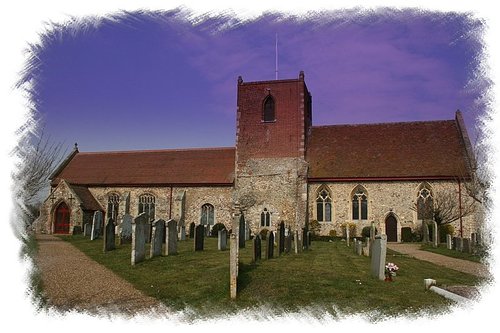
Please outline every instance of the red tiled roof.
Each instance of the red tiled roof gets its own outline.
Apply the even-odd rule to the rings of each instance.
[[[69,185],[74,192],[78,197],[82,203],[81,205],[84,210],[90,210],[94,211],[99,210],[103,210],[103,209],[88,189],[88,188],[80,186],[74,185]]]
[[[465,148],[455,121],[437,121],[351,125],[340,125],[312,127],[308,143],[307,158],[309,165],[309,179],[356,178],[397,178],[442,177],[465,176],[466,164]]]
[[[78,153],[52,178],[52,185],[56,185],[60,179],[65,179],[69,184],[86,185],[132,185],[167,185],[171,184],[184,185],[194,184],[201,185],[206,184],[229,185],[233,184],[235,163],[235,148],[209,148],[204,149],[155,150],[145,151],[130,151]]]

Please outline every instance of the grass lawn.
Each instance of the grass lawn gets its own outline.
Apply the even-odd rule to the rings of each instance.
[[[246,248],[240,250],[240,268],[238,280],[238,298],[234,301],[229,299],[229,251],[217,251],[217,238],[205,238],[205,252],[194,252],[192,240],[179,242],[178,255],[149,259],[134,266],[130,265],[131,245],[118,246],[116,250],[102,253],[102,240],[92,241],[79,235],[61,237],[81,250],[91,258],[109,268],[147,294],[178,310],[192,309],[193,315],[206,317],[264,306],[266,310],[259,309],[262,314],[277,315],[287,311],[301,311],[306,307],[319,316],[327,312],[337,317],[347,314],[376,311],[388,315],[402,315],[422,311],[446,311],[450,303],[441,296],[424,290],[423,278],[433,278],[443,285],[476,285],[482,282],[480,278],[444,268],[388,251],[387,261],[396,263],[400,269],[394,282],[380,281],[370,276],[370,258],[358,256],[342,242],[313,242],[311,249],[298,255],[289,254],[270,260],[263,260],[256,264],[251,262],[252,241],[247,241]]]
[[[455,258],[467,260],[475,262],[482,262],[483,258],[479,255],[456,251],[457,250],[448,250],[446,246],[446,244],[438,244],[440,245],[436,248],[435,248],[431,245],[423,245],[421,246],[421,250],[423,250],[443,255]]]

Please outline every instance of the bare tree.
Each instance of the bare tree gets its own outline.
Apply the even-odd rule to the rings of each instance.
[[[477,203],[470,195],[462,195],[459,201],[456,194],[454,191],[438,191],[434,193],[433,200],[433,205],[431,209],[433,220],[439,225],[443,225],[452,223],[460,219],[473,214],[476,210]]]

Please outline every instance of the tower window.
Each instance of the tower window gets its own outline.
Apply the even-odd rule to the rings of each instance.
[[[265,98],[263,109],[263,121],[266,122],[270,122],[275,121],[275,103],[273,98],[269,95]]]

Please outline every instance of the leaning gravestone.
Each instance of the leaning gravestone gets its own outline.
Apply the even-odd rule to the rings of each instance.
[[[452,250],[452,236],[449,234],[447,234],[446,237],[447,244],[447,248],[448,250]]]
[[[109,218],[107,223],[106,223],[104,235],[103,250],[105,252],[110,251],[115,249],[115,224],[112,218]]]
[[[381,280],[385,280],[385,264],[387,240],[387,235],[376,235],[372,248],[371,265],[371,272],[372,276],[376,277]]]
[[[96,239],[100,236],[101,232],[101,228],[103,221],[103,215],[101,211],[95,211],[93,217],[92,229],[91,234],[91,240],[95,240]]]
[[[285,226],[283,221],[281,221],[278,227],[277,236],[278,251],[278,255],[280,255],[284,252],[285,248]]]
[[[272,259],[274,255],[274,232],[270,231],[268,234],[267,238],[266,255],[266,259]]]
[[[153,222],[152,223],[152,234],[151,239],[150,254],[150,258],[161,255],[162,245],[163,236],[165,229],[165,221],[161,219],[159,219]]]
[[[128,244],[131,243],[132,239],[132,227],[133,217],[129,214],[124,214],[122,218],[122,221],[119,227],[119,243],[120,245],[124,244]]]
[[[259,235],[258,234],[254,237],[253,242],[253,262],[255,262],[259,260],[261,260],[261,240]]]
[[[84,224],[84,236],[87,237],[91,236],[92,226],[92,224],[87,222],[87,223]]]
[[[204,232],[205,234],[204,226],[202,225],[198,225],[195,227],[194,238],[194,251],[203,251],[204,247]]]
[[[177,254],[177,222],[172,219],[167,222],[166,226],[165,249],[165,255],[172,255]]]
[[[238,235],[239,243],[239,248],[245,248],[245,233],[246,225],[245,221],[244,216],[243,214],[240,215],[239,226],[239,231]]]
[[[227,233],[226,229],[222,229],[218,231],[218,250],[222,251],[227,249]]]
[[[131,264],[134,265],[144,260],[145,258],[145,233],[144,231],[148,218],[146,213],[142,213],[134,219],[132,223],[132,239],[131,260]]]
[[[193,221],[189,226],[189,238],[192,239],[194,238],[195,232],[195,224]]]

